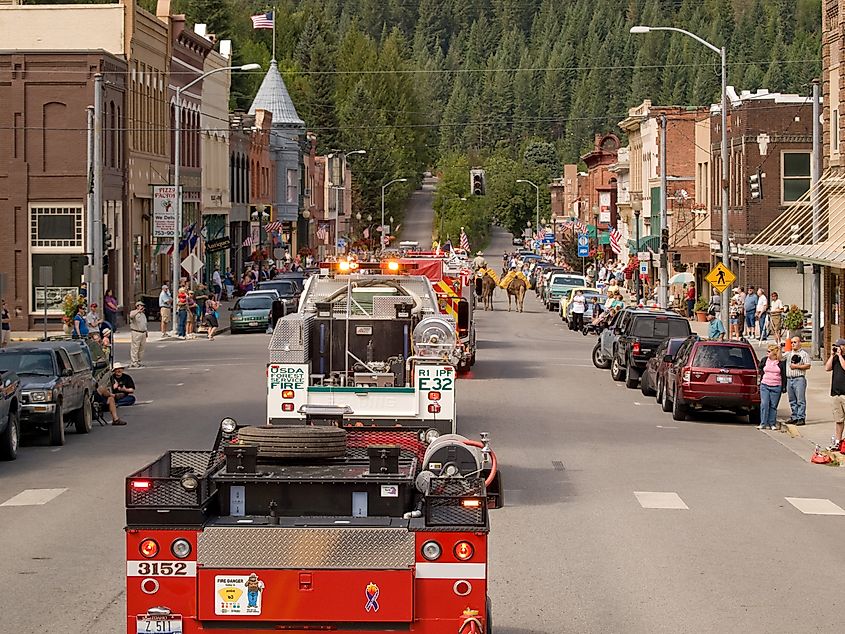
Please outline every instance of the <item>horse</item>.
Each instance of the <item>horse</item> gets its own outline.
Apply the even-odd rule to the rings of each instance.
[[[481,280],[481,297],[483,302],[484,310],[494,310],[493,303],[493,298],[494,292],[498,284],[489,271],[485,271]]]
[[[507,287],[508,303],[508,311],[511,312],[511,299],[514,298],[514,302],[517,312],[524,312],[524,298],[526,291],[526,284],[524,280],[521,276],[515,276],[509,283]]]

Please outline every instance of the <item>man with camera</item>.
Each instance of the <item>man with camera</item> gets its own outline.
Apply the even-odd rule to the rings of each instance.
[[[845,339],[840,338],[835,343],[831,353],[825,364],[825,371],[832,372],[831,387],[831,396],[835,427],[834,445],[838,448],[841,443],[845,424],[845,355]]]
[[[804,426],[806,414],[806,373],[811,367],[811,360],[807,351],[802,349],[802,341],[799,335],[791,338],[792,353],[787,355],[789,362],[786,369],[788,397],[791,411],[791,418],[787,423]]]

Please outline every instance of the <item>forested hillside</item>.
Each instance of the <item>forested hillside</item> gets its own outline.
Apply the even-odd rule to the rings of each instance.
[[[530,138],[554,143],[558,162],[575,161],[588,146],[595,132],[613,130],[630,106],[647,97],[660,104],[707,104],[719,98],[719,57],[689,38],[671,34],[630,35],[631,24],[668,25],[685,28],[729,50],[729,81],[739,89],[761,88],[806,94],[820,67],[821,0],[279,0],[277,4],[277,57],[300,115],[319,135],[321,148],[368,149],[368,156],[356,158],[360,187],[359,203],[373,211],[377,205],[380,184],[391,177],[415,175],[449,154],[469,155],[477,164],[493,153],[519,162]],[[208,23],[210,31],[233,39],[236,61],[270,62],[271,32],[252,30],[249,15],[270,9],[272,4],[251,0],[176,0],[173,8],[185,10],[190,20]],[[235,77],[233,104],[245,109],[262,76]],[[533,192],[517,190],[527,200],[525,213],[533,209]]]

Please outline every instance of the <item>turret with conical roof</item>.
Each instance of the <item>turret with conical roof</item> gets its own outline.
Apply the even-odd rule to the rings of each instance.
[[[261,109],[272,112],[273,127],[282,126],[304,127],[304,123],[297,112],[280,73],[276,60],[272,60],[268,71],[264,78],[249,110],[249,115],[254,115],[257,110]]]

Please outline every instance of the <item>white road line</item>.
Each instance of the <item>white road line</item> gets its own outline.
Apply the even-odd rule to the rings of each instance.
[[[657,425],[656,428],[661,429],[679,429],[679,427],[675,426],[669,426]]]
[[[634,494],[642,508],[651,509],[667,509],[688,510],[689,508],[676,492],[641,492],[635,491]]]
[[[815,515],[845,515],[845,510],[828,499],[808,498],[796,498],[786,497],[785,499],[797,509],[804,514]]]
[[[5,501],[0,506],[22,506],[43,505],[49,502],[66,491],[66,488],[58,488],[56,489],[28,489]]]

